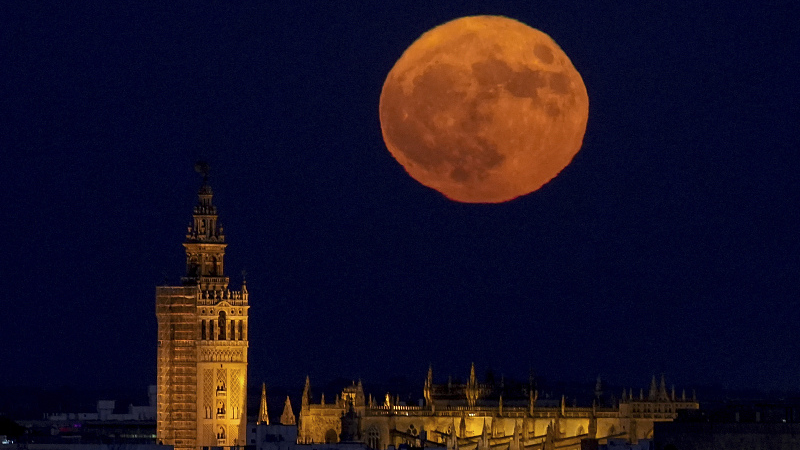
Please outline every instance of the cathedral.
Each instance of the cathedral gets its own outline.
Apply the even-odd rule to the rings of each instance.
[[[297,445],[349,442],[380,450],[405,444],[412,446],[432,446],[481,450],[523,450],[580,449],[584,439],[606,442],[610,439],[624,439],[632,443],[652,437],[654,422],[673,420],[680,409],[698,409],[695,397],[677,396],[673,387],[668,393],[663,376],[659,385],[653,377],[648,393],[623,390],[619,400],[603,401],[598,393],[592,406],[567,405],[563,396],[560,402],[540,399],[534,385],[512,387],[492,382],[478,382],[473,365],[466,383],[435,384],[431,367],[423,383],[423,400],[414,405],[405,404],[388,392],[381,400],[366,396],[361,382],[348,386],[329,403],[322,394],[316,401],[307,377],[301,400],[299,422],[295,418],[288,396],[280,423],[295,430]],[[219,223],[212,190],[208,183],[207,168],[201,165],[198,170],[205,175],[183,245],[186,251],[186,273],[179,286],[160,286],[156,288],[156,313],[158,324],[157,379],[157,441],[180,450],[192,450],[211,447],[236,447],[248,445],[247,410],[248,292],[244,281],[240,291],[231,290],[224,269],[225,235]],[[257,424],[269,425],[264,387]]]
[[[624,390],[619,401],[601,402],[599,379],[595,402],[589,407],[568,406],[564,397],[557,403],[540,400],[534,386],[512,387],[499,383],[479,383],[472,365],[467,383],[434,384],[433,369],[429,368],[423,387],[424,400],[418,405],[406,405],[388,393],[383,400],[365,396],[361,381],[345,388],[331,403],[326,402],[323,394],[318,402],[313,403],[310,382],[307,378],[301,402],[298,443],[364,442],[371,449],[380,450],[405,444],[412,446],[443,446],[450,450],[461,448],[482,450],[559,449],[581,449],[581,440],[588,439],[606,442],[610,439],[622,439],[635,443],[641,439],[651,439],[655,422],[673,420],[680,409],[696,409],[700,407],[695,398],[686,399],[685,391],[677,397],[673,388],[668,392],[664,378],[658,384],[653,376],[648,393],[642,390],[637,394]]]
[[[157,373],[157,442],[174,446],[175,450],[192,450],[203,447],[220,447],[240,446],[246,443],[247,408],[248,292],[244,282],[240,291],[229,289],[229,280],[224,271],[225,235],[218,221],[217,210],[213,203],[213,192],[208,183],[207,168],[199,167],[204,176],[184,245],[186,252],[186,275],[182,278],[180,286],[160,286],[156,288],[156,313],[158,326]]]

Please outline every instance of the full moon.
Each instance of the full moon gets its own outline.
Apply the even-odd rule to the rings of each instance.
[[[499,203],[533,192],[549,181],[568,165],[581,147],[588,119],[588,95],[582,79],[567,56],[548,35],[513,19],[496,16],[474,16],[455,19],[426,32],[406,50],[388,74],[380,96],[380,120],[383,137],[389,151],[414,179],[456,201],[474,203]]]

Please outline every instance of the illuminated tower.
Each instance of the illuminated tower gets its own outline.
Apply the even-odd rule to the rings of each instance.
[[[203,447],[226,447],[246,445],[246,405],[248,305],[248,292],[243,281],[241,292],[228,289],[229,279],[224,272],[225,237],[212,201],[213,193],[208,183],[207,166],[197,165],[204,177],[184,246],[186,250],[186,276],[182,278],[182,286],[162,286],[156,288],[156,312],[158,323],[158,397],[157,440],[166,445],[174,445],[175,450],[193,450]]]

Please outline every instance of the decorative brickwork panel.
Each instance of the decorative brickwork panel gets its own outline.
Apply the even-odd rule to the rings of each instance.
[[[240,402],[241,386],[239,381],[240,377],[241,369],[231,369],[231,377],[230,402],[229,404],[233,407],[238,409]]]
[[[214,376],[213,369],[205,369],[203,377],[203,390],[204,418],[212,418],[213,396],[215,391],[214,382]]]
[[[240,348],[230,349],[223,349],[201,348],[200,353],[200,360],[210,362],[244,362],[244,350]]]

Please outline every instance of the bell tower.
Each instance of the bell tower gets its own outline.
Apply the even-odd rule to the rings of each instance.
[[[203,170],[203,183],[198,193],[198,202],[194,208],[193,215],[193,220],[187,231],[186,240],[183,245],[186,250],[186,257],[187,261],[186,276],[182,278],[183,285],[190,286],[197,285],[202,290],[210,291],[227,290],[229,279],[224,274],[224,254],[226,245],[224,232],[218,221],[217,208],[212,204],[213,192],[208,182],[208,167],[198,163],[198,171]]]
[[[156,313],[158,321],[158,397],[157,440],[166,445],[173,445],[176,450],[193,450],[205,447],[227,447],[246,445],[246,404],[248,332],[248,294],[244,279],[240,291],[229,290],[229,280],[224,271],[225,236],[218,220],[217,210],[213,203],[213,192],[208,182],[208,165],[199,162],[195,167],[204,177],[198,193],[198,201],[183,245],[186,251],[186,274],[181,280],[181,286],[159,286],[156,291]]]

